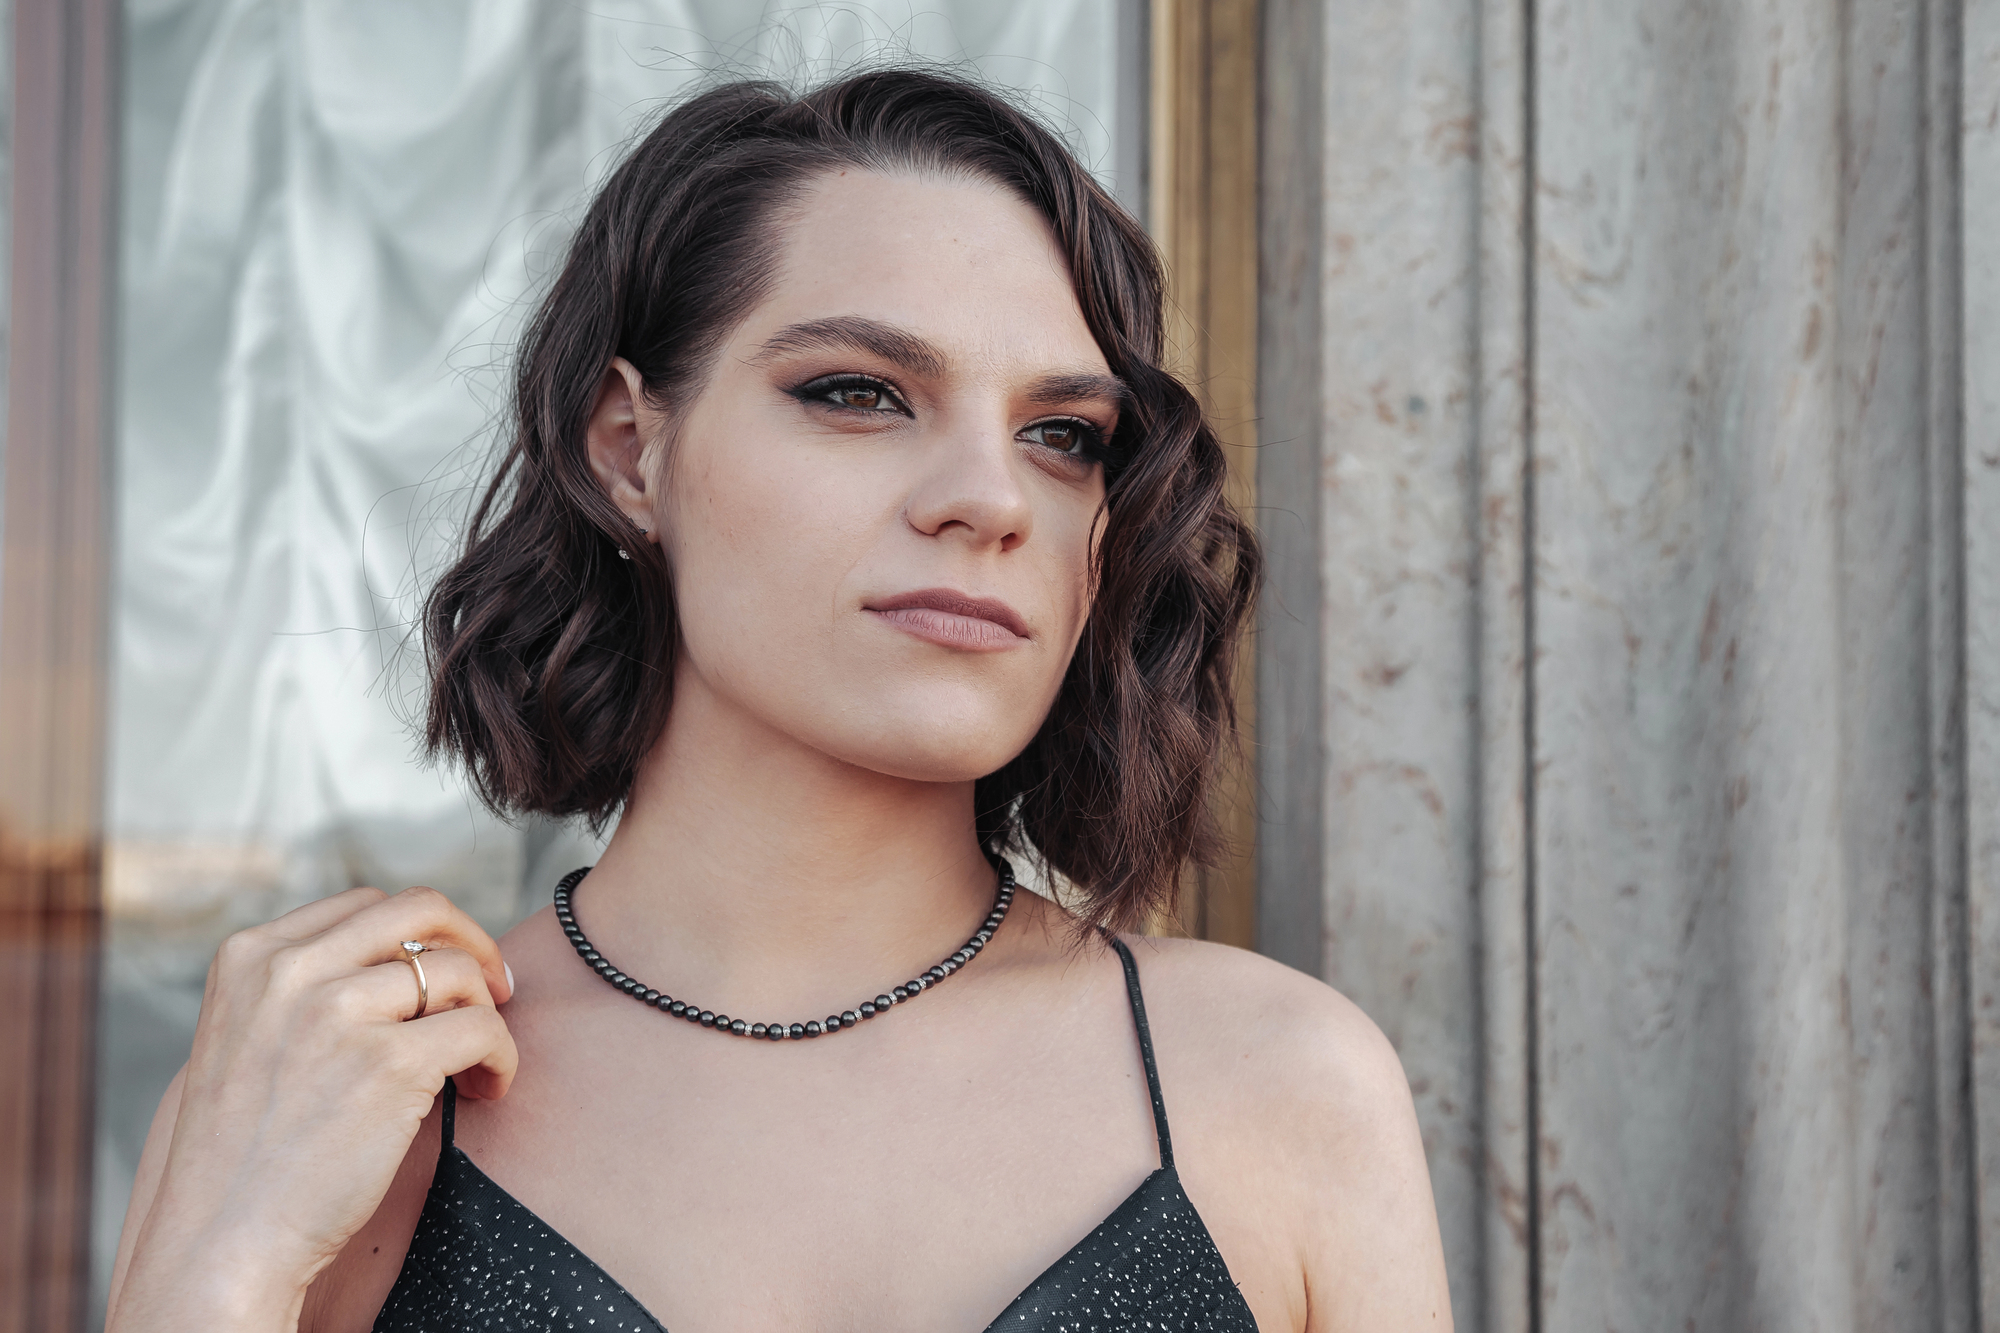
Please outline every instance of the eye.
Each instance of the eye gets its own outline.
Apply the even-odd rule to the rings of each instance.
[[[864,375],[844,374],[817,378],[790,391],[800,401],[858,413],[909,415],[909,411],[893,388],[883,381]]]
[[[1022,431],[1019,437],[1073,457],[1095,459],[1101,454],[1105,438],[1096,427],[1079,419],[1059,418],[1033,424]]]

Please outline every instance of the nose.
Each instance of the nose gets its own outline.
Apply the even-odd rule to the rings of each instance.
[[[960,539],[974,548],[1009,552],[1021,546],[1030,536],[1033,518],[1029,497],[1018,470],[1029,465],[1019,457],[1019,448],[1003,418],[938,436],[932,447],[924,451],[922,469],[905,506],[906,519],[914,529],[928,536]]]

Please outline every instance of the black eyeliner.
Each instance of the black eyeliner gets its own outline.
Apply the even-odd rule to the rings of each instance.
[[[868,414],[882,410],[847,407],[828,400],[827,395],[837,390],[848,388],[863,388],[878,391],[888,403],[890,409],[899,415],[914,416],[900,390],[890,382],[879,377],[858,372],[837,372],[812,378],[785,389],[787,394],[803,404],[821,406],[836,410]]]

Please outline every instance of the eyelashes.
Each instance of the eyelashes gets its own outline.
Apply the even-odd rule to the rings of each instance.
[[[853,373],[819,376],[785,391],[806,406],[828,409],[844,415],[891,415],[914,419],[914,413],[894,386],[876,377]],[[1095,463],[1106,462],[1110,454],[1110,441],[1105,432],[1087,419],[1069,416],[1057,416],[1036,421],[1018,431],[1016,436],[1066,458]]]
[[[884,381],[868,376],[848,373],[817,377],[789,390],[790,395],[805,404],[829,406],[840,410],[867,413],[891,413],[908,417],[914,416],[895,389]]]

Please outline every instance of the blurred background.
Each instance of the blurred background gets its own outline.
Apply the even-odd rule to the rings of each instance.
[[[434,883],[498,932],[597,849],[588,829],[485,815],[455,777],[414,763],[409,618],[488,461],[512,343],[596,183],[667,104],[724,74],[807,82],[887,59],[940,61],[1018,91],[1153,232],[1170,266],[1172,356],[1218,420],[1271,561],[1264,612],[1238,685],[1252,740],[1225,796],[1234,846],[1155,927],[1255,948],[1340,986],[1396,1041],[1419,1103],[1461,1330],[2000,1330],[2000,7],[1947,0],[1043,0],[770,4],[739,0],[16,0],[0,6],[6,418],[0,450],[0,1332],[95,1328],[138,1152],[159,1093],[186,1056],[210,954],[226,933],[353,884]]]

